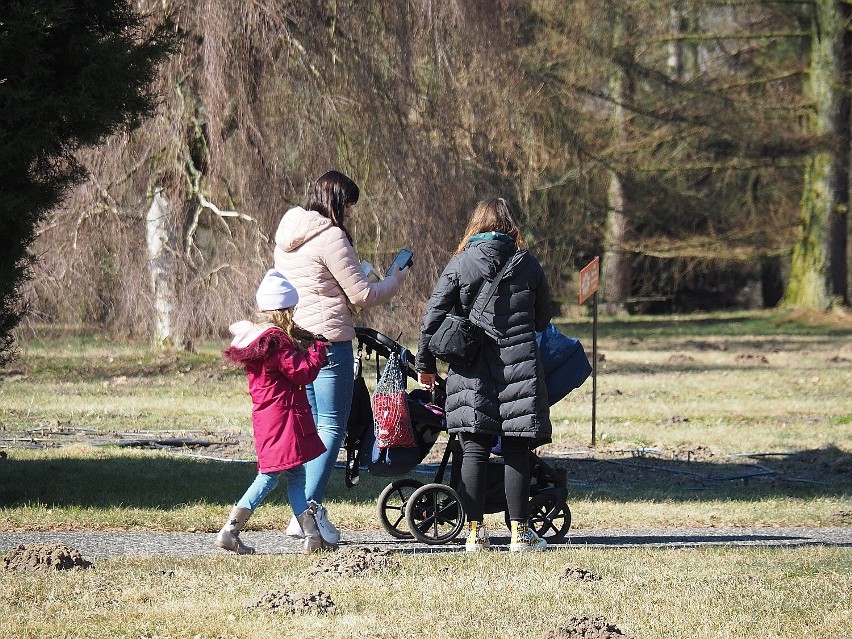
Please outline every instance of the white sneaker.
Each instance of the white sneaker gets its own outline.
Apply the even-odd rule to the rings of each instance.
[[[547,542],[536,534],[533,530],[529,529],[518,534],[517,539],[513,539],[510,545],[509,550],[513,552],[529,552],[542,551],[547,548]]]
[[[328,513],[326,508],[322,505],[312,501],[310,503],[316,506],[315,518],[321,535],[325,541],[333,545],[338,545],[341,535],[338,529],[328,518]]]
[[[301,539],[303,539],[305,535],[298,520],[294,514],[289,523],[285,534],[290,537]]]

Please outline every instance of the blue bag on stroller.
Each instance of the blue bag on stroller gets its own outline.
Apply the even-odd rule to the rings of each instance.
[[[548,401],[551,406],[563,398],[573,390],[581,386],[590,375],[593,370],[581,343],[577,339],[569,337],[561,333],[552,323],[545,330],[536,334],[536,338],[545,375],[548,394]]]

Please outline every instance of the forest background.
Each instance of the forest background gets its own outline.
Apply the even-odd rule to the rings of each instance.
[[[24,340],[36,324],[94,324],[110,332],[183,347],[206,337],[223,336],[228,324],[250,313],[256,283],[271,264],[274,231],[284,211],[303,201],[309,182],[332,167],[348,174],[362,187],[349,227],[359,256],[383,270],[401,246],[415,251],[415,266],[403,292],[387,305],[363,313],[358,321],[393,335],[414,335],[425,302],[477,199],[500,194],[513,202],[531,249],[544,265],[564,316],[574,312],[577,269],[601,254],[604,312],[793,306],[823,310],[848,304],[848,225],[850,130],[850,3],[846,1],[691,1],[425,0],[407,3],[370,0],[203,0],[199,2],[138,0],[134,5],[150,32],[167,22],[182,36],[177,51],[161,65],[154,86],[161,102],[153,118],[75,156],[89,175],[39,222],[30,277],[20,291],[28,313],[17,334]]]

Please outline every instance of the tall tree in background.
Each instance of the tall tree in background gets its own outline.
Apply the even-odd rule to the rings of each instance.
[[[819,146],[805,163],[799,234],[793,252],[789,283],[783,302],[788,306],[824,310],[835,304],[848,304],[847,283],[847,249],[850,155],[850,81],[852,77],[852,37],[850,23],[852,8],[849,3],[835,0],[814,0],[812,4],[811,52],[807,95],[811,102],[807,120],[807,130]]]
[[[607,194],[607,212],[605,246],[601,275],[603,286],[602,295],[604,303],[602,309],[605,314],[615,315],[626,311],[625,302],[631,296],[634,254],[630,246],[634,238],[634,220],[630,210],[633,203],[631,196],[632,171],[629,162],[615,162],[611,169]],[[613,44],[612,48],[615,64],[611,65],[609,91],[612,102],[611,107],[613,147],[622,148],[629,142],[632,115],[631,106],[635,104],[634,90],[635,86],[635,43],[631,33],[632,17],[621,7],[610,4]]]
[[[799,195],[798,168],[811,143],[795,127],[801,111],[800,77],[804,66],[799,43],[803,40],[797,10],[788,4],[764,3],[638,0],[630,2],[572,2],[569,10],[557,2],[543,3],[541,24],[557,24],[552,16],[572,12],[574,19],[563,18],[564,56],[597,70],[597,76],[556,78],[564,82],[563,101],[583,105],[586,116],[578,123],[577,138],[589,162],[587,170],[607,171],[614,179],[609,180],[608,199],[600,198],[593,206],[605,203],[609,222],[603,238],[605,299],[615,310],[622,307],[627,294],[673,295],[683,282],[726,270],[757,271],[759,262],[787,252],[792,243],[795,220],[793,202]],[[630,29],[600,29],[622,12]],[[605,129],[599,127],[603,113],[612,114]],[[611,46],[614,36],[621,46]]]
[[[111,0],[7,0],[0,10],[0,189],[0,225],[3,229],[4,244],[0,256],[0,355],[8,357],[12,331],[21,317],[19,294],[31,262],[29,249],[35,238],[37,226],[47,212],[58,205],[69,188],[84,179],[85,171],[73,154],[82,147],[96,144],[118,129],[135,126],[155,108],[155,96],[149,92],[157,64],[167,54],[172,37],[166,25],[144,34],[142,17],[128,3]]]

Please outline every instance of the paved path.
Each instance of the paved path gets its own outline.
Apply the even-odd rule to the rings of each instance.
[[[634,529],[587,529],[572,531],[562,543],[551,544],[550,549],[577,547],[598,548],[658,547],[665,548],[709,546],[753,546],[770,547],[821,546],[852,547],[852,527],[800,528],[763,528]],[[214,547],[215,533],[99,532],[67,532],[21,533],[0,532],[0,555],[18,544],[39,543],[62,543],[77,549],[87,560],[111,557],[145,557],[160,556],[189,557],[220,554],[226,552]],[[344,530],[341,549],[358,545],[368,545],[409,553],[457,552],[463,550],[463,536],[449,544],[434,546],[392,538],[383,531],[349,532]],[[295,554],[301,551],[300,542],[288,537],[282,532],[249,532],[243,533],[244,542],[255,546],[259,554]],[[505,549],[509,538],[491,537],[498,549]]]

